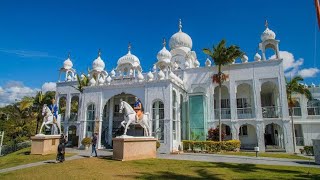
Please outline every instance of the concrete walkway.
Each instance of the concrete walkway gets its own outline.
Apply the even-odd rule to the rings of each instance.
[[[194,161],[215,162],[229,163],[252,164],[256,164],[275,165],[292,166],[307,167],[311,167],[320,168],[320,165],[316,165],[312,159],[308,160],[304,160],[282,159],[277,158],[255,157],[238,156],[228,155],[209,154],[193,153],[184,153],[182,154],[157,154],[157,158],[163,159],[186,160]],[[55,160],[47,160],[39,162],[27,164],[4,169],[0,169],[0,173],[3,173],[31,167],[39,166],[51,163],[55,163]],[[67,153],[74,153],[78,154],[71,157],[66,158],[66,161],[84,158],[89,157],[91,153],[91,149],[85,150],[81,150],[69,148],[65,148]],[[112,150],[97,150],[98,156],[112,156],[113,153]]]
[[[313,159],[308,160],[286,159],[282,158],[278,158],[256,157],[239,156],[229,155],[208,154],[194,153],[183,153],[181,154],[158,154],[157,158],[164,159],[186,160],[195,161],[216,162],[229,163],[250,164],[256,164],[273,165],[294,166],[305,167],[309,167],[320,168],[320,165],[315,164]]]

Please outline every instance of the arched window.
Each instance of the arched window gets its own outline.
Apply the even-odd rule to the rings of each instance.
[[[173,123],[172,124],[173,140],[176,140],[177,138],[177,98],[176,93],[174,90],[172,93],[172,119]]]
[[[73,96],[71,99],[71,104],[70,109],[71,107],[70,112],[70,121],[77,121],[77,117],[79,104],[79,97],[77,96]]]
[[[152,106],[152,114],[153,126],[153,130],[154,136],[160,140],[160,142],[163,142],[164,140],[164,105],[162,101],[155,101]]]
[[[86,128],[87,126],[86,131],[86,137],[92,137],[94,132],[94,128],[95,122],[94,123],[95,117],[95,106],[94,104],[90,104],[87,108],[87,116],[86,120],[87,122]]]
[[[320,115],[320,100],[318,99],[312,99],[314,100],[309,100],[307,106],[308,111],[308,115]]]

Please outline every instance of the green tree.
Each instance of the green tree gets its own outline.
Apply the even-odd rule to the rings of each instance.
[[[221,123],[221,89],[223,82],[227,80],[228,79],[228,75],[222,72],[222,67],[230,64],[236,60],[237,58],[241,58],[244,54],[237,45],[232,45],[228,47],[226,47],[226,42],[225,40],[221,40],[217,46],[213,46],[212,51],[208,48],[204,48],[203,51],[206,54],[212,59],[214,63],[218,68],[218,73],[213,75],[212,80],[213,78],[213,82],[218,84],[219,96],[218,101],[219,121],[219,141],[221,141],[222,140],[221,135],[221,128],[222,130]]]
[[[75,86],[71,86],[73,87],[79,91],[81,93],[83,93],[84,87],[88,86],[89,84],[89,79],[87,75],[83,74],[82,73],[81,78],[77,73],[76,77],[77,75],[77,81],[78,83],[76,87]]]
[[[295,154],[295,145],[296,147],[295,140],[294,122],[293,115],[293,108],[297,102],[297,99],[291,96],[294,94],[299,94],[304,95],[308,100],[312,99],[312,97],[311,93],[308,88],[306,88],[303,84],[299,83],[302,82],[304,79],[300,76],[294,76],[290,81],[286,80],[286,86],[287,98],[289,109],[291,119],[292,127],[292,139],[294,151]]]

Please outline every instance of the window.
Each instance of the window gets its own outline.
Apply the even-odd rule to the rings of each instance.
[[[229,126],[225,126],[225,130],[226,128],[225,133],[227,136],[231,135],[231,130]]]
[[[244,125],[240,127],[240,131],[239,134],[241,136],[247,136],[248,135],[247,126],[248,125]]]
[[[86,131],[86,137],[92,137],[94,132],[94,127],[95,121],[94,123],[95,117],[95,106],[94,104],[90,104],[87,109],[87,117],[86,122],[87,120]]]
[[[320,115],[320,100],[316,99],[315,99],[308,101],[307,107],[308,113],[308,115]]]
[[[164,140],[164,106],[163,102],[159,101],[157,101],[153,103],[152,108],[152,112],[153,128],[153,132],[154,136],[160,140],[160,142],[163,142]]]
[[[245,108],[250,107],[249,100],[250,99],[244,98],[238,98],[237,101],[237,108]]]

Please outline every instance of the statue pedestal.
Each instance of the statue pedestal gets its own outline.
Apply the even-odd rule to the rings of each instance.
[[[119,137],[113,138],[113,159],[123,161],[134,160],[143,159],[156,158],[156,143],[157,139],[153,137],[139,137],[125,136],[121,136]]]
[[[320,139],[315,139],[311,140],[313,141],[313,147],[315,159],[315,163],[318,164],[320,164]]]
[[[32,141],[31,148],[31,154],[37,154],[44,155],[57,153],[57,149],[59,144],[60,135],[38,135],[30,137]]]

